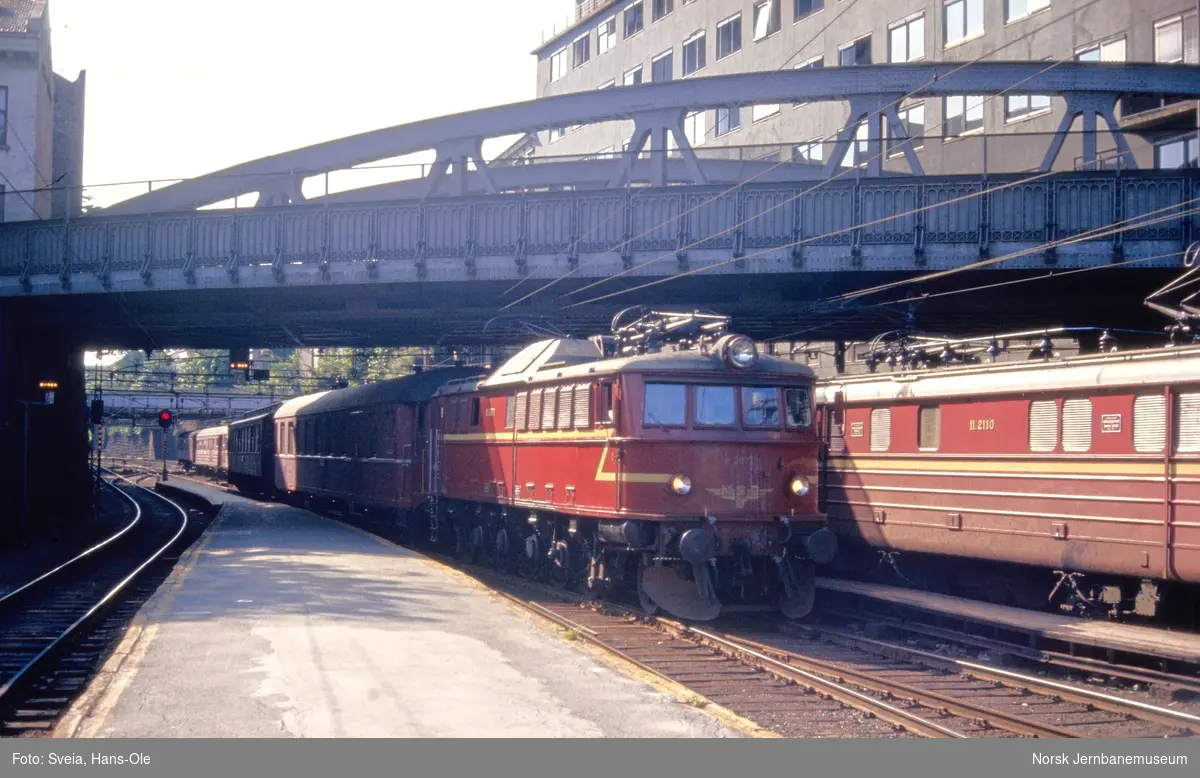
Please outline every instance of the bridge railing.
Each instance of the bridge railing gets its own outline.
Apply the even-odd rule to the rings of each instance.
[[[428,258],[462,258],[470,274],[476,257],[548,255],[571,256],[592,252],[669,252],[686,247],[736,252],[776,246],[920,246],[937,243],[989,245],[993,243],[1041,244],[1123,223],[1133,229],[1096,238],[1115,245],[1124,240],[1189,241],[1198,225],[1195,208],[1200,189],[1198,171],[1114,171],[1054,174],[1033,179],[1023,176],[854,179],[788,184],[752,184],[732,190],[722,186],[556,192],[334,205],[303,205],[247,210],[200,211],[10,224],[0,231],[0,276],[85,273],[105,274],[123,270],[194,272],[197,268],[362,260],[414,262],[419,270]]]

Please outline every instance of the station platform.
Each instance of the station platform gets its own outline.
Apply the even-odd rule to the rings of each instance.
[[[1147,653],[1152,647],[1154,655],[1190,663],[1200,662],[1200,635],[1136,625],[1085,619],[1073,616],[1028,610],[940,594],[884,585],[818,577],[817,584],[819,589],[867,597],[932,613],[945,614],[1009,630],[1031,633],[1066,643],[1138,654]]]
[[[680,692],[641,676],[583,643],[565,640],[557,630],[462,575],[434,561],[336,521],[292,507],[261,503],[174,477],[169,483],[222,507],[207,532],[182,558],[169,579],[143,608],[120,646],[54,733],[62,737],[738,737],[750,733],[731,717],[687,705]]]

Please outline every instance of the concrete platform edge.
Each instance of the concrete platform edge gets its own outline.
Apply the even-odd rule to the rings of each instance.
[[[187,576],[211,541],[213,531],[220,526],[225,511],[223,506],[201,536],[182,554],[178,563],[160,587],[135,614],[124,636],[84,691],[63,716],[52,732],[53,738],[93,738],[98,737],[125,689],[129,686],[138,670],[140,662],[153,642],[157,632],[157,617],[170,606]],[[197,498],[194,493],[167,486],[164,490]]]

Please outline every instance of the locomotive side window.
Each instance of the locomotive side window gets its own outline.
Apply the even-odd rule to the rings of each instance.
[[[470,423],[471,427],[476,427],[480,426],[481,420],[481,399],[477,397],[473,397],[470,401]]]
[[[597,397],[596,424],[611,424],[615,422],[614,403],[614,384],[610,381],[603,381],[598,385],[597,392]]]
[[[520,392],[515,397],[515,410],[513,415],[515,428],[522,431],[527,429],[527,422],[528,418],[527,413],[528,393],[524,392]]]
[[[569,386],[559,387],[558,394],[557,428],[561,430],[570,429],[572,424],[573,414],[573,387]]]
[[[643,423],[648,425],[669,426],[683,426],[686,421],[686,385],[680,384],[646,383],[645,388],[644,417]]]
[[[513,429],[516,425],[516,413],[517,403],[523,400],[524,396],[519,394],[514,396],[510,395],[506,399],[505,429]]]
[[[546,430],[553,430],[555,427],[556,401],[558,392],[557,388],[546,388],[544,392],[542,410],[541,429]]]
[[[1140,396],[1135,399],[1133,421],[1134,448],[1138,453],[1154,453],[1163,452],[1165,445],[1165,399],[1162,394]]]
[[[779,427],[779,416],[778,391],[773,387],[743,387],[742,394],[743,422],[747,426],[772,427]]]
[[[705,425],[736,425],[736,391],[734,387],[728,386],[706,386],[700,385],[694,387],[694,423]]]
[[[941,408],[937,406],[921,407],[918,413],[918,448],[922,450],[937,450],[940,446]]]
[[[1031,403],[1030,410],[1029,442],[1030,450],[1036,452],[1050,452],[1056,450],[1058,443],[1058,408],[1057,401],[1036,401]]]
[[[1176,440],[1177,452],[1190,453],[1200,452],[1200,393],[1179,394],[1176,416]]]
[[[1062,423],[1063,450],[1072,453],[1082,453],[1090,450],[1092,439],[1092,403],[1090,399],[1067,399],[1063,404]]]
[[[528,429],[533,430],[541,429],[543,398],[543,390],[535,390],[530,393],[528,413]]]
[[[871,410],[870,423],[870,451],[887,451],[890,447],[890,431],[891,427],[890,408],[879,408]]]
[[[574,388],[573,426],[576,428],[586,428],[590,426],[591,384],[577,384]]]
[[[787,388],[785,392],[785,398],[788,426],[793,427],[810,427],[812,423],[812,412],[810,395],[807,388]]]

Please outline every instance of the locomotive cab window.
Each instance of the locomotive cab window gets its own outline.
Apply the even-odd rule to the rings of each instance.
[[[610,425],[615,422],[614,385],[612,381],[601,381],[597,387],[596,414],[595,418],[598,425]]]
[[[694,386],[694,420],[697,425],[716,425],[731,426],[736,424],[736,391],[734,387],[728,386],[701,386]]]
[[[683,426],[686,421],[686,386],[682,384],[648,383],[645,386],[645,398],[643,420],[644,425],[661,426]]]
[[[780,422],[779,416],[778,391],[773,387],[742,387],[742,398],[743,424],[749,427],[778,427]]]
[[[918,449],[936,451],[940,446],[941,408],[936,406],[930,407],[921,407],[918,412]]]
[[[812,425],[812,412],[810,392],[807,388],[794,387],[785,389],[785,398],[788,426],[793,428],[800,427],[806,428]]]

